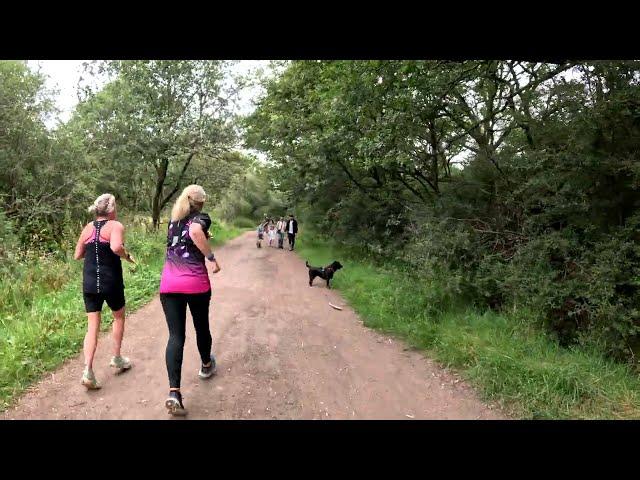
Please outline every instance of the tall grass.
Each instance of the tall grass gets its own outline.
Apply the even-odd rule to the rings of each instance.
[[[82,261],[76,262],[70,256],[65,258],[34,257],[13,266],[11,276],[4,275],[0,282],[0,411],[6,409],[17,396],[21,392],[45,373],[56,368],[66,359],[75,355],[81,350],[86,327],[86,316],[81,292],[82,272]],[[127,230],[127,247],[139,263],[135,266],[123,261],[126,300],[128,314],[148,302],[158,291],[160,275],[164,259],[166,234],[162,228],[157,232],[148,232],[146,228],[139,226]],[[212,245],[219,245],[239,234],[243,230],[223,223],[216,223],[212,229]],[[109,329],[112,319],[109,309],[103,308],[102,330]]]
[[[640,418],[640,378],[626,366],[605,359],[596,351],[562,348],[527,319],[531,313],[522,311],[500,314],[490,311],[478,311],[460,302],[444,308],[434,308],[429,300],[438,298],[438,282],[425,280],[398,266],[378,263],[317,236],[304,235],[296,243],[297,252],[313,264],[326,264],[339,259],[345,266],[334,278],[332,283],[364,320],[365,325],[402,338],[411,346],[423,350],[446,366],[456,368],[476,388],[484,399],[499,403],[506,412],[516,418],[541,419],[623,419]]]

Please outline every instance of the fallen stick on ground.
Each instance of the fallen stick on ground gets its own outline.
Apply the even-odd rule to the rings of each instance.
[[[338,306],[334,305],[331,303],[328,304],[335,309],[340,310],[342,310],[342,308]]]

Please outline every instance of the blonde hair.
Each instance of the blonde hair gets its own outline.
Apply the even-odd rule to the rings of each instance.
[[[171,221],[178,221],[184,219],[192,210],[200,210],[206,199],[206,194],[203,188],[199,185],[192,185],[186,186],[176,201],[172,209],[171,216]]]
[[[88,209],[89,213],[93,213],[97,216],[101,216],[109,214],[113,212],[115,208],[115,196],[106,192],[105,194],[100,195]]]

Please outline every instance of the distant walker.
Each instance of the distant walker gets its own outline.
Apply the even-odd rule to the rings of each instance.
[[[292,251],[294,248],[295,242],[295,238],[298,232],[298,223],[293,214],[290,214],[288,220],[286,224],[286,230],[288,237],[288,241],[290,246],[289,250]]]

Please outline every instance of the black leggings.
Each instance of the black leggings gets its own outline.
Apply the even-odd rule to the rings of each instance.
[[[210,362],[212,342],[209,325],[209,307],[211,296],[211,291],[200,294],[189,294],[169,293],[159,294],[169,330],[169,338],[166,350],[166,362],[169,379],[170,388],[179,388],[180,386],[186,323],[186,309],[188,304],[193,319],[197,344],[202,363],[206,364]]]

